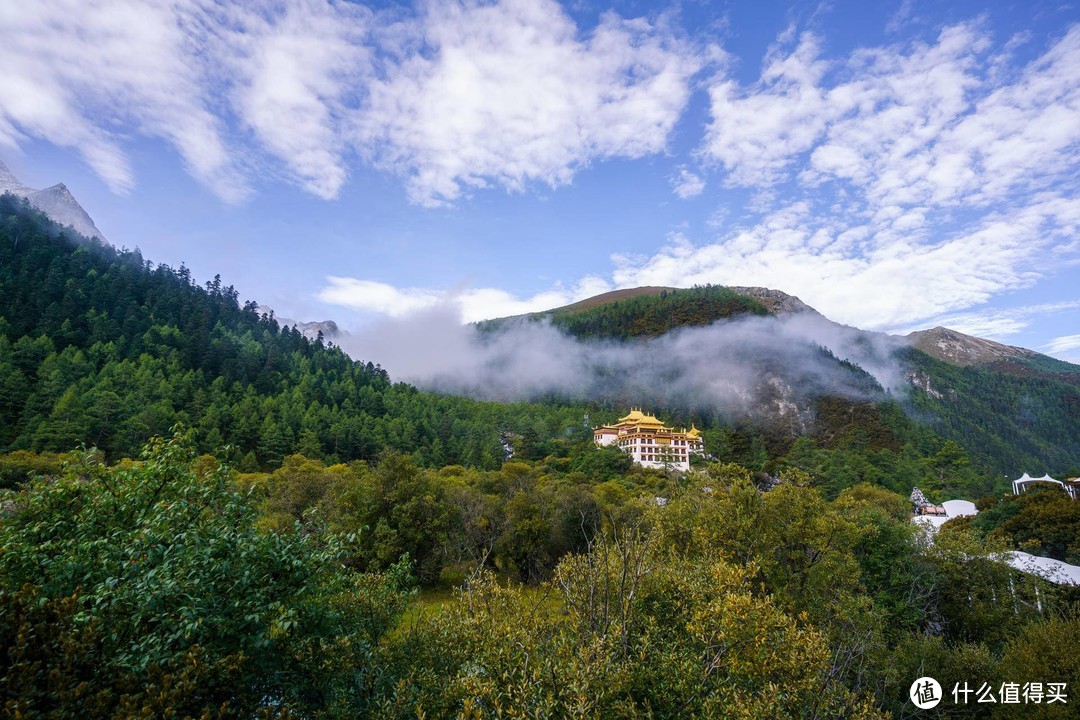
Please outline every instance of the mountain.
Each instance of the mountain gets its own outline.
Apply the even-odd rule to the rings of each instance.
[[[59,183],[43,190],[37,190],[24,186],[10,171],[4,164],[0,161],[0,194],[9,193],[26,199],[35,207],[45,213],[48,217],[62,226],[69,226],[82,236],[107,241],[89,215],[76,200],[64,183]]]
[[[274,317],[280,326],[284,328],[295,327],[307,340],[316,341],[320,335],[327,341],[332,341],[338,339],[347,334],[332,320],[303,322],[299,322],[289,318],[277,316],[272,308],[266,305],[257,305],[258,314]]]
[[[820,315],[815,309],[806,304],[798,298],[778,290],[760,287],[731,286],[727,289],[752,299],[762,304],[773,314],[802,313],[809,313]]]
[[[708,325],[718,320],[750,315],[765,316],[770,312],[766,305],[753,298],[730,289],[711,287],[685,289],[650,287],[610,292],[566,306],[546,311],[485,321],[477,324],[481,332],[490,333],[523,324],[549,322],[569,334],[580,339],[597,338],[626,340],[631,338],[656,337],[676,328]]]
[[[1029,349],[1004,344],[964,334],[948,328],[937,327],[932,329],[913,332],[906,336],[910,345],[931,357],[949,364],[969,368],[988,368],[1017,375],[1047,377],[1080,384],[1080,366],[1053,358]]]
[[[1,161],[0,164],[0,194],[9,193],[22,197],[35,191],[23,185],[10,171]]]
[[[1039,353],[1019,347],[1010,346],[961,333],[944,327],[936,327],[932,329],[912,332],[906,336],[912,346],[938,360],[963,367],[992,365],[997,362],[1010,362],[1031,360],[1039,357]]]
[[[494,470],[505,460],[504,436],[541,426],[554,437],[588,439],[589,427],[582,420],[595,406],[485,403],[427,392],[391,380],[379,365],[349,358],[341,349],[316,343],[258,310],[256,302],[239,303],[237,291],[215,279],[200,286],[186,269],[146,263],[139,252],[77,242],[44,215],[9,195],[0,195],[0,451],[67,452],[83,443],[100,448],[108,458],[137,457],[141,444],[154,435],[167,435],[177,422],[197,431],[199,452],[216,452],[245,471],[276,467],[294,451],[333,462],[374,461],[387,450],[402,452],[424,466],[463,465]]]
[[[631,400],[637,397],[669,407],[700,407],[714,401],[709,388],[723,378],[731,386],[737,377],[742,393],[720,398],[728,408],[738,408],[725,421],[749,421],[771,433],[813,437],[826,442],[860,431],[852,417],[868,423],[866,406],[899,400],[907,415],[945,439],[953,439],[969,451],[978,465],[999,478],[1028,472],[1075,472],[1080,464],[1080,367],[1038,353],[940,328],[916,332],[904,337],[865,331],[832,322],[795,297],[774,289],[738,287],[661,288],[652,287],[616,291],[545,312],[481,323],[487,333],[509,332],[523,323],[546,321],[585,343],[614,340],[636,347],[639,361],[617,372],[601,364],[598,375],[608,384],[593,382],[588,391]],[[690,328],[704,329],[688,336]],[[693,353],[679,353],[691,345]]]
[[[1006,473],[1063,471],[1080,455],[1080,388],[1055,377],[1000,372],[995,366],[963,367],[939,361],[898,338],[834,324],[794,297],[767,288],[658,288],[628,292],[545,313],[487,323],[478,343],[497,352],[478,366],[477,383],[500,371],[521,385],[537,377],[563,381],[516,401],[454,389],[425,390],[392,380],[379,366],[309,340],[288,320],[286,327],[216,279],[199,286],[185,269],[149,264],[138,254],[99,244],[79,245],[48,218],[8,195],[0,198],[0,450],[65,451],[83,442],[101,448],[109,458],[133,456],[145,439],[180,422],[197,430],[201,453],[229,446],[228,460],[243,469],[274,467],[296,450],[331,462],[372,461],[386,450],[399,450],[425,466],[460,465],[491,469],[501,465],[508,445],[537,461],[571,442],[588,442],[591,425],[614,421],[629,404],[644,404],[674,425],[698,424],[712,457],[769,473],[790,466],[805,470],[830,494],[865,480],[908,494],[912,486],[971,497],[986,491]],[[501,366],[505,347],[525,352],[529,364]],[[431,361],[452,371],[453,360],[432,352]]]

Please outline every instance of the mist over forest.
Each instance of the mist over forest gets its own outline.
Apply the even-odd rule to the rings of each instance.
[[[598,400],[662,406],[679,405],[730,418],[743,415],[780,394],[789,400],[828,394],[855,400],[879,400],[887,388],[892,394],[903,390],[904,368],[894,351],[907,345],[902,338],[841,326],[814,312],[780,315],[747,315],[703,326],[679,328],[659,336],[626,341],[573,337],[547,319],[513,318],[491,329],[461,323],[457,309],[451,304],[387,322],[342,338],[342,349],[357,358],[375,358],[394,378],[428,390],[485,400],[521,401],[554,395],[573,400]]]

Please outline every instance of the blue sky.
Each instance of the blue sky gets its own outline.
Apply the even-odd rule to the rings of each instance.
[[[188,265],[200,280],[218,273],[242,293],[299,320],[333,318],[348,329],[451,302],[470,320],[552,307],[618,287],[707,283],[770,286],[796,295],[837,321],[896,333],[941,324],[1080,362],[1080,177],[1080,9],[1067,3],[885,2],[487,2],[355,3],[297,0],[219,3],[208,0],[46,0],[0,5],[0,157],[25,184],[41,188],[63,179],[113,244],[139,248],[154,262]]]

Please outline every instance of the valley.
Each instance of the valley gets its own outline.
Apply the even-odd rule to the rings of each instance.
[[[91,689],[99,709],[206,712],[217,703],[264,713],[270,705],[331,718],[337,711],[398,718],[416,704],[437,715],[465,713],[471,701],[528,706],[545,715],[632,713],[709,715],[749,703],[770,717],[817,707],[821,717],[900,717],[905,679],[929,661],[937,678],[961,678],[974,667],[989,677],[1010,677],[1032,652],[1063,668],[1051,649],[1075,631],[1076,588],[1047,582],[990,559],[1013,547],[1077,562],[1080,503],[1036,491],[1019,499],[1004,492],[1015,466],[1076,474],[1080,391],[1074,365],[941,329],[902,338],[838,325],[782,291],[740,287],[650,288],[612,294],[542,313],[459,327],[458,356],[432,354],[433,369],[402,383],[332,324],[284,324],[216,277],[207,283],[128,251],[78,238],[17,197],[0,196],[0,568],[1,639],[14,653],[5,668],[6,697],[25,708],[69,707]],[[637,463],[615,443],[599,448],[593,434],[642,403],[702,445],[676,466],[641,444]],[[934,500],[972,498],[984,512],[947,523],[931,546],[921,540],[906,497],[916,485]],[[32,668],[64,662],[68,679],[42,688]],[[737,648],[702,671],[698,659],[718,641]],[[781,698],[767,692],[780,677],[797,689]],[[688,682],[701,689],[690,698],[672,688]],[[545,358],[543,374],[525,372],[536,357]],[[658,657],[667,669],[661,677],[649,671]]]

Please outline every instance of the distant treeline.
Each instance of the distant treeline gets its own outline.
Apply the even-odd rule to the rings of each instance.
[[[687,289],[664,290],[655,295],[633,297],[591,307],[570,307],[513,318],[509,318],[480,322],[478,326],[482,332],[493,332],[512,322],[549,320],[557,327],[579,339],[609,339],[624,340],[647,337],[656,337],[676,328],[707,325],[718,320],[748,315],[766,316],[769,312],[760,302],[721,286],[708,285]]]

